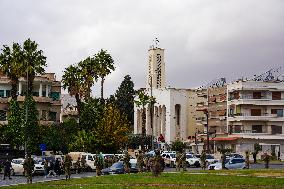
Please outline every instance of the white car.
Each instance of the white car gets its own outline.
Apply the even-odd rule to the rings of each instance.
[[[228,169],[244,169],[246,167],[245,164],[245,159],[241,158],[229,158],[231,159],[226,159],[225,162],[225,168]],[[209,165],[208,168],[210,170],[220,170],[222,169],[222,165],[221,160],[217,163],[214,163]]]
[[[164,160],[165,164],[165,166],[171,167],[175,167],[176,163],[176,153],[162,153],[161,155]]]
[[[24,170],[23,164],[24,164],[25,159],[21,158],[17,158],[19,159],[13,159],[11,162],[12,167],[11,171],[11,175],[25,175]],[[44,172],[44,166],[42,162],[40,161],[35,160],[34,163],[35,166],[34,167],[33,174],[43,174]]]
[[[188,166],[190,167],[191,166],[200,167],[200,159],[196,157],[192,154],[191,153],[187,153],[186,156],[186,161]]]
[[[33,174],[44,174],[44,163],[42,161],[34,160],[34,167]]]
[[[11,171],[11,175],[22,175],[26,174],[24,172],[23,164],[25,159],[21,158],[17,158],[19,159],[13,159],[11,162],[12,167]]]

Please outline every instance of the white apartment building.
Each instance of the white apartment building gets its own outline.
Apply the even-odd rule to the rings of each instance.
[[[277,156],[279,151],[284,153],[284,118],[283,114],[284,104],[284,82],[272,81],[268,82],[262,81],[243,81],[241,80],[227,85],[227,124],[228,136],[235,139],[234,146],[235,144],[235,151],[239,152],[243,152],[247,150],[253,151],[255,143],[259,143],[262,147],[262,152],[267,152],[271,153],[274,152]]]

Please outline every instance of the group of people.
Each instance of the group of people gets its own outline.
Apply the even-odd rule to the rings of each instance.
[[[163,158],[161,156],[159,151],[155,151],[155,156],[145,156],[141,150],[136,154],[137,162],[138,172],[142,172],[147,171],[147,172],[151,171],[154,173],[159,173],[163,171],[165,167],[165,163]]]

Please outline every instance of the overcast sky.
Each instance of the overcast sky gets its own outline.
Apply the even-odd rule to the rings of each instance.
[[[14,42],[22,43],[25,39],[30,38],[38,43],[46,56],[48,64],[47,71],[56,73],[57,77],[61,78],[64,68],[98,52],[102,48],[108,50],[115,60],[116,70],[107,78],[105,86],[105,95],[113,94],[126,74],[130,74],[137,88],[146,86],[147,56],[147,50],[156,36],[160,41],[160,47],[165,48],[166,75],[167,85],[173,87],[191,88],[203,85],[216,78],[223,77],[230,79],[257,74],[274,67],[284,66],[284,0],[167,0],[105,0],[101,1],[93,0],[46,0],[42,1],[36,0],[0,0],[0,46],[10,45]],[[94,86],[93,94],[99,94],[100,86]]]

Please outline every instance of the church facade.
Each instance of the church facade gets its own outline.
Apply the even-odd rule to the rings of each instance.
[[[155,98],[156,102],[154,105],[152,127],[151,122],[150,107],[146,107],[146,134],[152,135],[157,139],[162,135],[165,140],[165,142],[170,143],[176,140],[186,141],[190,138],[194,137],[196,131],[203,131],[203,124],[196,124],[195,111],[196,104],[191,104],[194,102],[198,103],[196,99],[198,98],[196,91],[191,89],[182,89],[170,88],[166,87],[165,69],[164,54],[164,49],[158,48],[152,48],[148,50],[149,57],[147,79],[147,84],[145,89],[143,89],[147,95],[152,96],[151,95]],[[142,109],[138,107],[135,107],[134,112],[134,134],[142,134]],[[194,109],[194,110],[191,110],[190,107]],[[199,115],[203,117],[203,114]]]

